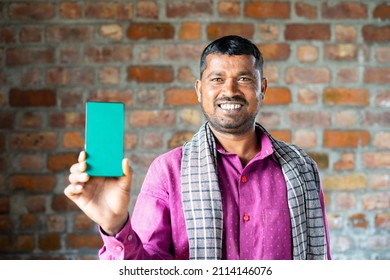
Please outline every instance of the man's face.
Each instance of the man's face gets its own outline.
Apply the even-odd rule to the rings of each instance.
[[[201,80],[197,80],[195,87],[203,112],[213,128],[219,132],[237,135],[241,135],[253,129],[257,113],[264,97],[267,84],[265,79],[261,79],[261,74],[259,70],[255,68],[255,58],[250,55],[232,55],[211,54],[206,57],[206,65]]]

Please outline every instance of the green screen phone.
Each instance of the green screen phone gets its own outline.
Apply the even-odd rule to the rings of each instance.
[[[118,177],[123,175],[122,166],[122,160],[124,157],[124,104],[117,102],[99,102],[87,101],[86,106],[85,144],[85,149],[87,157],[86,160],[87,166],[86,173],[91,176],[112,177]]]

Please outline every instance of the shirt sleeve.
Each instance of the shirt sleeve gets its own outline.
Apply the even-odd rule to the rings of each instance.
[[[122,230],[114,236],[107,236],[100,228],[100,233],[104,244],[99,253],[99,258],[106,260],[139,260],[162,259],[173,259],[171,251],[170,253],[171,243],[171,230],[168,199],[168,194],[165,187],[164,175],[155,160],[150,167],[144,181],[140,194],[138,196],[131,219],[128,219]]]

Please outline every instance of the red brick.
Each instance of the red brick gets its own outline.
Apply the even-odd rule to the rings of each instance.
[[[44,157],[43,155],[31,154],[20,154],[19,162],[19,166],[20,170],[26,170],[32,171],[32,170],[36,171],[41,170],[44,166]]]
[[[317,135],[315,131],[303,130],[296,130],[294,137],[294,143],[299,146],[303,148],[311,148],[316,147],[317,143]]]
[[[119,84],[120,78],[120,69],[117,67],[103,67],[99,69],[99,80],[101,84]]]
[[[168,148],[172,149],[180,146],[192,139],[194,132],[190,131],[176,131],[173,136],[169,139],[168,144]]]
[[[41,69],[37,69],[33,68],[35,69],[27,69],[27,70],[23,72],[21,79],[21,84],[24,86],[34,86],[38,85],[43,84],[44,76]]]
[[[170,66],[128,66],[128,79],[133,80],[139,83],[168,83],[172,82],[174,78],[173,75],[173,68]]]
[[[45,251],[50,251],[57,250],[61,249],[61,238],[59,234],[55,233],[49,233],[47,234],[41,234],[39,237],[39,249]]]
[[[390,61],[390,47],[380,47],[378,46],[375,52],[375,57],[377,62],[382,63],[389,63]]]
[[[353,83],[358,81],[358,69],[354,68],[341,68],[337,70],[336,78],[338,83]]]
[[[74,220],[73,229],[75,230],[79,230],[86,231],[91,230],[95,227],[95,223],[88,217],[84,214],[78,214],[80,215],[75,215]]]
[[[75,148],[82,149],[84,146],[84,139],[83,135],[79,132],[75,131],[66,131],[68,132],[64,132],[63,139],[63,146],[66,148],[71,148],[69,149]]]
[[[78,157],[78,153],[63,153],[59,154],[49,155],[47,165],[48,169],[54,171],[54,172],[58,172],[62,171],[69,170],[72,165],[76,162]]]
[[[178,1],[174,2],[170,1],[166,4],[166,14],[168,18],[182,18],[197,17],[195,18],[204,17],[210,17],[213,13],[213,9],[212,2],[206,0],[200,1]]]
[[[303,88],[298,90],[298,99],[299,103],[306,105],[315,104],[317,103],[319,98],[318,98],[320,94],[314,90],[308,89]]]
[[[16,43],[16,32],[10,27],[0,27],[0,43],[5,44]]]
[[[10,207],[10,198],[8,197],[0,197],[0,214],[9,213]]]
[[[29,196],[25,198],[26,207],[29,213],[42,213],[46,211],[46,196],[44,195],[32,195],[34,196]]]
[[[252,39],[254,34],[254,28],[253,24],[245,23],[234,23],[226,22],[224,23],[212,23],[208,24],[207,29],[207,37],[209,40],[213,40],[223,36],[235,34],[237,34],[248,39]]]
[[[336,203],[336,209],[341,210],[346,210],[354,208],[356,205],[356,200],[355,195],[351,193],[342,192],[336,194],[335,205]]]
[[[14,123],[15,117],[14,113],[6,113],[0,112],[0,129],[12,129],[14,127]]]
[[[17,133],[13,133],[10,138],[11,142],[10,144],[12,149],[19,150],[49,150],[57,148],[56,134],[53,132],[19,132]]]
[[[390,194],[388,193],[373,193],[369,194],[366,194],[362,196],[363,209],[368,210],[382,210],[389,209],[390,207]]]
[[[380,229],[389,230],[390,230],[390,213],[378,213],[380,214],[376,214],[375,219],[375,224],[376,228]]]
[[[47,231],[50,232],[64,232],[66,228],[64,215],[60,214],[52,214],[46,216],[46,223]]]
[[[281,118],[280,113],[272,111],[267,111],[261,110],[258,116],[257,117],[257,122],[261,123],[263,126],[268,127],[279,127],[281,122]]]
[[[288,59],[290,55],[290,45],[285,43],[276,43],[274,44],[259,44],[258,47],[262,53],[265,61],[273,61],[288,60]]]
[[[279,31],[279,26],[275,24],[265,24],[263,23],[258,25],[258,29],[259,37],[261,40],[262,41],[270,41],[277,40],[279,36],[280,30]]]
[[[59,128],[71,127],[75,128],[76,127],[83,128],[85,124],[85,115],[84,113],[64,112],[66,113],[59,112],[57,113],[53,113],[49,115],[49,121],[50,127]]]
[[[51,192],[54,188],[56,183],[56,179],[55,175],[49,175],[41,174],[39,175],[12,175],[10,178],[10,188],[13,190],[23,190],[35,193],[39,192],[46,193]]]
[[[38,90],[28,89],[25,90],[21,89],[11,89],[9,99],[10,105],[14,107],[51,107],[56,105],[56,91],[52,89],[36,89]]]
[[[385,148],[390,149],[390,132],[378,132],[377,134],[376,132],[374,139],[374,143],[375,147],[380,148]]]
[[[5,233],[11,232],[13,228],[13,225],[11,220],[9,216],[7,215],[0,215],[0,232]]]
[[[14,235],[0,235],[0,253],[8,253],[27,252],[31,252],[34,250],[35,244],[35,239],[33,235],[26,235],[22,234],[18,235],[16,234],[12,234]]]
[[[102,25],[99,30],[99,34],[103,37],[110,39],[114,41],[120,41],[124,38],[124,34],[122,28],[119,24],[105,24],[107,25]]]
[[[286,40],[319,40],[326,41],[330,39],[330,35],[331,33],[329,24],[287,24],[285,30],[284,36]]]
[[[81,61],[80,48],[72,47],[63,47],[65,48],[60,48],[59,53],[60,51],[60,58],[59,58],[61,63],[70,64],[75,64],[80,62]]]
[[[335,5],[329,6],[328,3],[323,3],[322,6],[322,17],[326,19],[365,19],[368,17],[367,6],[366,4],[358,3],[339,3]]]
[[[308,154],[316,163],[319,169],[327,169],[329,166],[329,156],[327,153],[315,152],[308,152]]]
[[[323,182],[324,190],[336,190],[338,191],[343,190],[349,190],[366,189],[367,187],[367,176],[361,173],[346,173],[346,174],[339,175],[341,174],[326,176],[324,177]]]
[[[153,1],[147,0],[143,0],[141,1],[137,1],[137,17],[142,18],[158,19],[159,15],[159,9],[158,5],[155,0]]]
[[[269,87],[266,92],[264,101],[264,105],[286,105],[291,103],[292,99],[290,90],[288,88],[276,87]]]
[[[55,14],[55,4],[47,3],[10,3],[8,14],[11,19],[22,20],[46,20],[54,18]]]
[[[22,28],[20,32],[20,42],[23,43],[36,43],[41,42],[43,37],[43,33],[42,28],[40,28],[36,26],[26,26]]]
[[[189,67],[180,67],[178,71],[178,80],[183,83],[189,83],[193,84],[196,79],[195,75],[193,75],[192,69]]]
[[[369,144],[370,140],[370,132],[363,130],[352,130],[348,131],[334,130],[324,130],[324,147],[331,148],[350,148],[363,147]]]
[[[123,62],[130,61],[133,57],[132,53],[133,51],[131,45],[111,45],[107,46],[100,47],[96,46],[90,46],[86,48],[85,53],[85,60],[88,62],[104,63],[109,62]]]
[[[181,106],[190,105],[198,105],[199,103],[197,97],[197,95],[194,88],[189,89],[175,88],[169,88],[171,89],[167,89],[164,93],[164,103],[167,105]]]
[[[364,166],[368,168],[389,168],[390,166],[390,152],[366,152],[368,153],[364,153],[362,157]]]
[[[359,117],[358,114],[355,110],[339,110],[341,111],[337,111],[335,117],[335,122],[337,126],[346,127],[350,127],[352,128],[357,126]]]
[[[7,66],[16,66],[35,65],[50,64],[54,63],[54,49],[50,47],[44,48],[33,47],[29,48],[11,48],[6,51],[7,61]]]
[[[271,130],[269,131],[272,136],[277,139],[288,143],[291,143],[292,139],[291,131],[289,130]]]
[[[43,119],[42,116],[34,112],[26,112],[22,114],[17,124],[19,127],[24,128],[41,128],[43,123]]]
[[[143,89],[138,92],[136,97],[137,101],[137,104],[141,105],[144,107],[154,107],[160,103],[160,101],[161,97],[159,92],[157,90],[153,89]]]
[[[142,110],[134,110],[130,115],[130,124],[133,126],[137,127],[158,126],[171,126],[175,124],[176,115],[174,111],[170,110],[157,111],[157,110],[152,111]]]
[[[160,59],[161,55],[161,47],[152,45],[152,46],[145,45],[137,47],[139,48],[139,56],[138,58],[139,62],[152,62]]]
[[[197,40],[201,39],[201,31],[202,33],[201,27],[202,27],[201,23],[197,22],[183,22],[181,25],[179,33],[179,38],[182,40]]]
[[[364,82],[367,83],[371,83],[386,84],[390,83],[390,69],[386,68],[366,67],[364,73]]]
[[[306,45],[302,46],[298,46],[297,52],[297,56],[300,61],[305,62],[314,62],[318,60],[319,56],[319,52],[317,47],[309,45]]]
[[[20,217],[20,219],[19,228],[23,230],[39,230],[41,226],[40,219],[39,221],[38,215],[34,214],[25,214]]]
[[[330,59],[328,60],[347,61],[355,61],[357,60],[358,50],[357,46],[352,44],[339,44],[335,45],[326,45],[324,50],[325,58]]]
[[[245,3],[244,10],[244,15],[247,17],[259,19],[286,19],[290,18],[290,3],[286,2],[249,2]]]
[[[67,197],[64,195],[54,195],[54,197],[52,199],[51,207],[54,211],[58,212],[77,211],[77,210],[80,211],[80,210],[76,204]]]
[[[341,105],[362,106],[369,106],[369,94],[368,90],[362,89],[337,88],[325,88],[323,96],[323,101],[325,104],[336,105]]]
[[[197,109],[186,108],[186,109],[181,110],[179,113],[179,123],[190,126],[195,126],[199,127],[201,125],[202,121],[201,112]]]
[[[355,168],[355,163],[354,154],[350,153],[345,153],[347,154],[342,154],[340,160],[336,161],[333,166],[334,169],[337,170],[350,170]]]
[[[361,228],[366,229],[369,225],[369,224],[364,213],[358,213],[360,214],[356,214],[349,217],[349,220],[353,227],[356,228]]]
[[[374,113],[369,111],[366,111],[364,115],[364,120],[363,118],[362,124],[365,125],[370,126],[379,124],[381,126],[390,126],[390,112],[385,111],[385,112]]]
[[[89,96],[88,100],[93,101],[115,102],[120,102],[124,104],[126,108],[128,108],[132,106],[133,102],[133,93],[129,90],[106,89],[101,89],[101,90],[92,91]]]
[[[344,42],[346,43],[351,42],[355,42],[357,38],[357,34],[356,27],[354,26],[348,25],[350,26],[340,25],[336,25],[335,31],[336,33],[336,41],[339,42]]]
[[[47,83],[53,85],[69,85],[80,86],[85,85],[83,86],[93,85],[95,78],[95,74],[94,69],[90,68],[65,68],[59,67],[61,68],[52,68],[47,71]]]
[[[99,3],[87,2],[85,10],[85,16],[88,18],[104,19],[123,20],[131,19],[133,14],[133,4],[117,3]]]
[[[317,17],[317,9],[315,5],[312,5],[304,3],[295,3],[295,12],[298,17],[301,17],[309,19],[316,19]]]
[[[386,189],[390,188],[390,176],[387,172],[387,174],[375,174],[371,176],[370,184],[373,189]]]
[[[390,7],[389,3],[382,3],[375,7],[374,11],[373,12],[373,17],[376,18],[383,20],[389,20],[390,18]]]
[[[325,83],[323,84],[329,83],[331,79],[331,75],[329,69],[324,67],[288,67],[286,74],[285,79],[288,84],[320,84]]]
[[[100,236],[97,234],[91,235],[93,234],[68,234],[66,240],[67,248],[74,249],[80,249],[84,248],[99,249],[102,247],[103,243]]]
[[[62,2],[64,3],[60,3],[60,14],[62,18],[71,19],[77,19],[81,18],[82,14],[82,7],[80,4],[71,2]]]
[[[165,45],[164,48],[164,55],[166,59],[177,61],[182,60],[186,61],[193,60],[198,62],[201,56],[202,50],[203,52],[204,46],[202,45],[194,44],[177,44],[173,45]]]
[[[390,25],[380,26],[371,25],[367,25],[362,27],[362,35],[365,41],[368,42],[386,42],[390,40]]]
[[[125,150],[134,150],[136,148],[137,144],[137,135],[133,133],[125,133]]]
[[[143,23],[139,22],[139,23],[133,22],[135,23],[131,23],[127,29],[127,38],[134,40],[146,39],[150,40],[161,39],[173,39],[174,37],[175,30],[174,26],[170,23],[165,23],[161,22],[157,23]]]
[[[155,132],[145,132],[142,141],[142,147],[146,149],[155,149],[163,147],[163,139],[161,133]]]
[[[219,2],[218,5],[218,12],[220,16],[233,18],[241,16],[240,15],[240,4],[242,4],[238,1],[234,1],[232,2]]]
[[[297,111],[295,112],[287,112],[288,123],[289,123],[294,127],[327,127],[331,124],[331,119],[329,114],[325,112],[309,111]]]
[[[94,30],[94,26],[71,25],[52,25],[47,27],[46,32],[47,41],[50,42],[62,43],[69,42],[79,43],[82,42],[88,42],[93,40]]]

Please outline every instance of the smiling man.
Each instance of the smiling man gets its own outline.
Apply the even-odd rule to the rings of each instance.
[[[207,121],[188,143],[158,157],[151,165],[146,176],[131,218],[128,213],[130,197],[131,171],[127,159],[123,159],[123,178],[90,178],[86,173],[85,152],[80,153],[79,162],[71,166],[70,183],[64,192],[93,220],[99,225],[104,245],[99,253],[100,259],[330,259],[328,230],[326,220],[323,193],[316,164],[301,148],[274,139],[255,119],[266,93],[267,81],[263,75],[263,58],[257,47],[250,41],[238,36],[227,36],[216,40],[208,45],[202,53],[200,68],[201,74],[195,85],[198,98]]]

